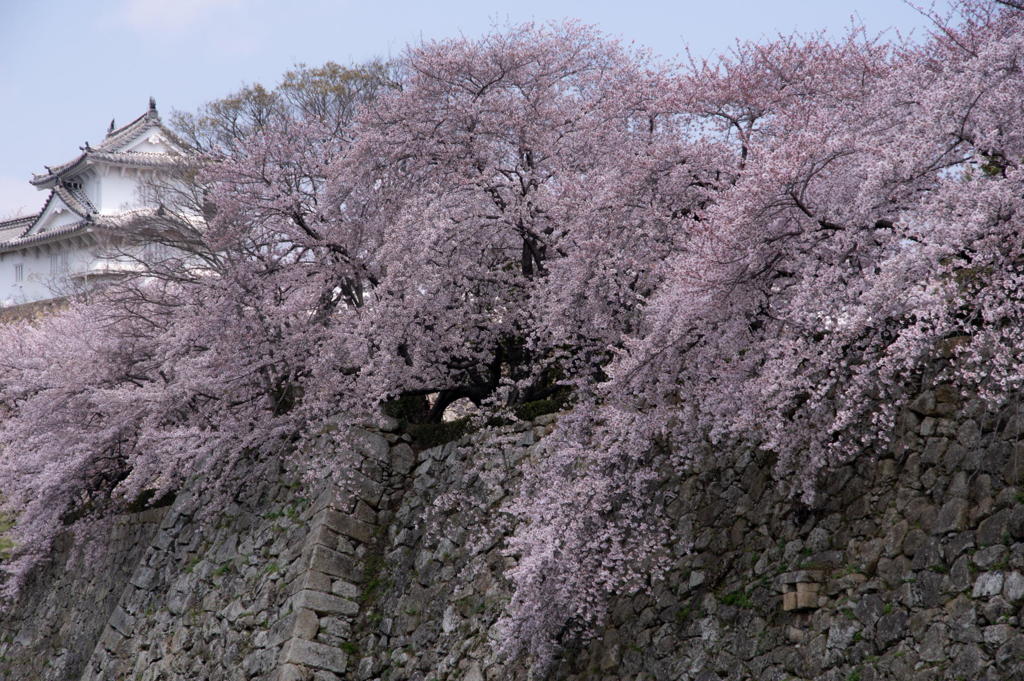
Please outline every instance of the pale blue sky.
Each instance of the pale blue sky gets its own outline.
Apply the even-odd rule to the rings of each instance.
[[[576,18],[665,56],[680,55],[687,44],[697,56],[708,56],[728,48],[736,38],[751,39],[796,31],[843,32],[855,15],[874,34],[891,28],[922,35],[930,23],[901,0],[725,0],[627,1],[519,0],[509,3],[438,0],[379,2],[337,0],[0,0],[0,218],[37,210],[45,196],[26,183],[31,173],[72,158],[84,141],[100,142],[112,117],[122,124],[142,113],[151,94],[165,117],[173,109],[193,110],[205,101],[228,94],[247,82],[273,83],[294,63],[318,64],[328,60],[347,63],[398,55],[409,42],[459,35],[478,36],[496,24]],[[948,0],[936,0],[936,8],[945,9]]]

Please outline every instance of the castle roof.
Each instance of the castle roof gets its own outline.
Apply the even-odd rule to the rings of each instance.
[[[55,241],[79,233],[87,231],[95,224],[94,219],[84,218],[44,232],[32,234],[23,233],[19,236],[0,243],[0,252],[16,251],[25,247],[48,241]]]
[[[186,154],[187,145],[162,123],[154,101],[150,98],[148,111],[125,125],[116,128],[112,122],[103,141],[96,147],[85,144],[80,155],[67,162],[53,167],[47,166],[44,174],[34,175],[30,182],[40,189],[50,189],[50,193],[42,209],[37,213],[0,222],[0,252],[6,252],[52,240],[59,240],[109,222],[112,216],[102,216],[84,191],[81,182],[75,178],[89,166],[99,164],[112,166],[160,168],[180,163]],[[71,215],[53,222],[51,217],[65,212]]]
[[[111,126],[102,142],[94,148],[87,142],[80,148],[82,153],[67,162],[54,166],[45,166],[46,172],[42,174],[34,174],[30,182],[40,188],[49,188],[57,185],[60,180],[74,176],[90,164],[96,162],[118,165],[154,167],[176,163],[174,152],[182,153],[186,146],[161,120],[154,101],[151,97],[147,112],[127,124],[115,129],[112,122]],[[171,154],[135,150],[131,147],[147,134],[161,136],[172,151]]]
[[[19,236],[25,232],[35,221],[39,217],[40,213],[36,213],[31,215],[0,221],[0,243],[6,242]]]

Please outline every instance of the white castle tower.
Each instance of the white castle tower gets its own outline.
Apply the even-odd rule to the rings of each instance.
[[[144,182],[183,160],[187,147],[162,123],[152,97],[147,112],[126,125],[116,128],[112,122],[104,140],[96,147],[85,144],[76,158],[57,166],[46,166],[46,173],[34,176],[30,182],[40,190],[50,190],[50,195],[39,213],[0,222],[0,308],[63,297],[90,281],[114,276],[128,266],[125,262],[101,256],[95,232],[101,228],[114,226],[128,214],[144,209],[140,190]]]

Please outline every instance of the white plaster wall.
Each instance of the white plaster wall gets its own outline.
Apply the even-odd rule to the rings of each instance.
[[[169,146],[162,142],[162,138],[158,133],[156,136],[158,141],[155,143],[150,140],[151,135],[145,137],[138,141],[134,144],[129,146],[128,150],[136,152],[157,153],[166,153]]]
[[[50,231],[81,220],[80,216],[67,208],[59,199],[55,199],[49,208],[39,221],[39,231]]]
[[[38,247],[0,254],[0,306],[8,306],[48,299],[65,295],[70,292],[75,284],[67,276],[84,270],[96,259],[90,247],[64,244],[58,247]],[[60,272],[55,276],[51,274],[51,255],[58,255],[58,260],[63,252],[68,254],[68,268],[66,272]],[[22,282],[16,282],[16,264],[23,264],[24,277]]]
[[[83,191],[94,206],[98,205],[100,201],[100,183],[98,175],[94,170],[89,170],[77,177],[82,183]]]
[[[140,207],[139,193],[141,174],[133,169],[105,168],[101,179],[96,206],[99,213],[105,215],[112,215]]]

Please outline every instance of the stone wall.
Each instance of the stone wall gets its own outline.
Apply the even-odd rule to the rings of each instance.
[[[166,509],[153,509],[118,519],[106,539],[113,548],[95,560],[70,552],[70,538],[64,536],[58,541],[53,562],[32,576],[21,597],[0,621],[0,679],[31,679],[35,681],[62,681],[79,678],[92,650],[140,558],[145,552]]]
[[[806,511],[782,500],[769,484],[766,463],[751,459],[743,465],[704,472],[685,482],[681,498],[692,511],[676,510],[682,528],[693,528],[694,552],[679,558],[675,572],[652,596],[621,600],[603,640],[564,662],[559,677],[578,679],[819,679],[843,681],[1024,678],[1024,495],[1020,486],[1024,479],[1024,420],[1016,407],[996,415],[974,405],[959,405],[956,393],[947,387],[922,395],[905,416],[901,435],[890,450],[834,472],[817,508]]]
[[[128,581],[92,651],[81,680],[119,680],[264,678],[275,668],[280,647],[290,631],[286,603],[294,582],[302,571],[300,557],[307,532],[306,501],[275,479],[273,484],[258,486],[216,518],[194,523],[193,517],[202,511],[202,499],[183,494],[165,514],[159,528]]]
[[[10,679],[218,679],[414,681],[525,679],[531,675],[524,661],[501,661],[493,650],[496,623],[510,597],[498,509],[515,484],[522,461],[543,454],[540,443],[555,417],[543,417],[417,453],[390,423],[380,430],[359,431],[354,439],[366,462],[349,476],[347,495],[328,489],[310,497],[269,474],[216,523],[192,521],[201,503],[183,494],[166,513],[124,520],[123,562],[75,575],[53,569],[41,576],[4,627],[3,654]],[[671,517],[693,541],[690,552],[679,551],[669,578],[649,593],[615,601],[606,630],[599,639],[572,649],[544,677],[566,681],[691,679],[872,681],[878,679],[1024,679],[1024,416],[1014,407],[997,414],[959,401],[955,391],[942,386],[916,399],[892,448],[834,472],[816,508],[794,506],[770,479],[770,462],[749,456],[727,466],[699,471],[684,481]]]
[[[601,638],[570,652],[545,677],[569,680],[813,680],[844,681],[1024,678],[1024,410],[1015,406],[995,415],[974,404],[961,405],[955,392],[946,385],[921,396],[908,411],[892,448],[833,472],[816,508],[807,509],[791,503],[770,478],[771,463],[751,456],[731,465],[699,471],[684,482],[672,515],[682,535],[694,538],[691,549],[679,552],[669,578],[650,594],[618,599]],[[352,638],[356,680],[527,679],[526,665],[499,661],[493,651],[494,625],[511,595],[501,573],[508,566],[497,537],[479,533],[481,522],[515,483],[517,462],[535,456],[552,417],[506,429],[500,444],[469,442],[421,452],[409,480],[390,489],[393,510],[380,551],[385,570],[374,578]],[[477,514],[444,501],[454,490],[477,501]]]

